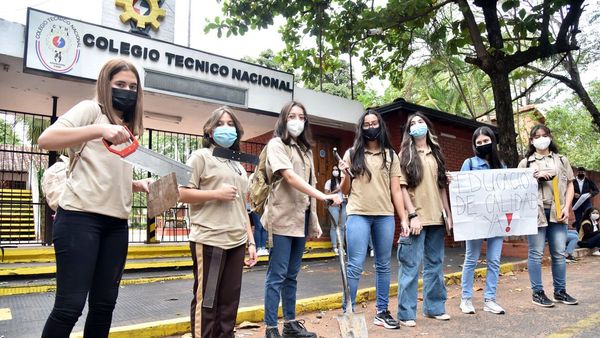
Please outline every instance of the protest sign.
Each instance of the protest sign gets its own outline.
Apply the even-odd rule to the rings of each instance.
[[[527,235],[537,233],[538,199],[538,186],[537,181],[533,176],[533,168],[524,169],[504,169],[451,172],[453,178],[449,188],[454,228],[454,237],[456,241],[506,236]]]

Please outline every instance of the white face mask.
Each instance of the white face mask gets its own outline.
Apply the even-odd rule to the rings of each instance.
[[[339,171],[333,171],[332,173],[334,177],[339,177]]]
[[[295,120],[288,120],[286,126],[288,131],[293,137],[297,137],[303,132],[304,128],[304,121],[302,121],[298,119],[293,119]]]
[[[590,215],[590,218],[595,221],[599,219],[600,218],[600,214],[594,213]]]
[[[544,150],[548,148],[551,142],[551,138],[546,136],[544,136],[533,140],[532,143],[535,148],[539,150]]]

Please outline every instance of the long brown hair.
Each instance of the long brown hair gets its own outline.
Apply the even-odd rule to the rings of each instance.
[[[373,175],[367,166],[364,155],[365,151],[366,142],[363,135],[364,132],[363,127],[365,119],[367,115],[372,115],[376,116],[381,130],[377,139],[378,144],[381,148],[381,152],[383,159],[381,169],[383,169],[389,165],[391,166],[391,161],[393,161],[393,156],[388,163],[387,157],[388,155],[388,149],[393,149],[389,136],[389,132],[386,124],[381,115],[376,111],[372,109],[367,109],[358,120],[355,131],[355,137],[351,153],[351,170],[357,177],[366,173],[369,183]]]
[[[217,127],[220,119],[226,113],[230,116],[234,124],[237,134],[237,138],[233,145],[229,149],[240,151],[240,142],[244,132],[243,128],[239,120],[229,106],[223,106],[218,108],[212,112],[209,118],[205,123],[203,127],[203,136],[202,145],[206,148],[215,143],[213,139],[210,135],[213,130]]]
[[[407,182],[409,188],[414,188],[422,182],[424,175],[423,165],[416,149],[416,144],[413,138],[410,134],[410,122],[417,116],[422,118],[427,125],[428,129],[426,136],[426,141],[431,150],[434,157],[437,163],[438,168],[437,173],[437,184],[439,188],[444,188],[447,183],[445,160],[433,128],[431,121],[421,112],[416,112],[408,117],[404,130],[401,148],[400,159],[400,164],[407,174]]]
[[[123,125],[127,126],[135,136],[139,136],[144,132],[143,121],[143,90],[139,74],[135,66],[130,62],[124,59],[116,58],[105,63],[100,71],[96,85],[96,100],[102,109],[102,111],[108,118],[112,124]],[[112,87],[110,82],[115,75],[122,71],[132,71],[136,77],[138,83],[137,92],[137,99],[135,112],[128,122],[124,122],[120,116],[113,107],[112,102]]]
[[[311,130],[309,121],[309,117],[306,109],[303,104],[297,101],[291,101],[282,107],[282,108],[274,129],[274,137],[280,137],[285,144],[288,146],[292,138],[292,137],[287,130],[287,121],[288,115],[292,108],[296,106],[302,109],[305,115],[304,128],[303,132],[296,138],[297,142],[304,147],[305,152],[306,151],[310,150],[313,143]]]

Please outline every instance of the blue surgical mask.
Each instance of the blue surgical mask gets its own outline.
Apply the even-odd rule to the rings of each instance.
[[[428,128],[426,123],[417,123],[411,126],[410,125],[410,130],[409,134],[413,137],[418,138],[424,137],[427,133],[428,132]]]
[[[237,132],[235,127],[229,126],[219,126],[214,129],[213,138],[216,144],[222,147],[227,148],[233,145],[237,138]]]

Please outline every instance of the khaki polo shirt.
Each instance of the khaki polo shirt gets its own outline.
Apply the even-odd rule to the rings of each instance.
[[[65,210],[89,212],[110,216],[122,219],[128,219],[132,204],[132,189],[133,173],[132,166],[121,160],[119,156],[108,151],[100,138],[88,141],[80,157],[67,180],[65,189],[59,201],[59,206]],[[91,100],[87,100],[79,103],[57,119],[54,125],[64,127],[81,127],[94,124],[97,119],[97,124],[110,124],[107,116],[102,114],[97,102]],[[75,153],[80,151],[82,144],[68,149],[70,160],[73,161]]]
[[[394,208],[391,196],[391,177],[397,177],[401,176],[400,161],[396,153],[392,151],[393,156],[393,160],[389,158],[390,151],[387,149],[374,152],[365,149],[364,154],[365,162],[367,167],[371,173],[371,181],[366,173],[352,179],[350,194],[348,198],[347,211],[347,215],[363,215],[386,216],[394,215]],[[344,156],[344,160],[351,165],[350,151],[347,151]],[[384,150],[386,155],[387,165],[382,169]]]
[[[279,179],[273,186],[268,196],[261,222],[266,227],[270,234],[282,235],[294,237],[304,237],[305,211],[310,208],[310,232],[314,233],[319,227],[318,219],[316,213],[316,200],[290,186],[284,179]],[[312,150],[304,151],[293,139],[288,146],[284,144],[280,137],[270,139],[267,145],[267,161],[266,166],[267,174],[270,179],[281,170],[291,169],[299,176],[308,182],[312,180],[311,185],[316,187],[316,179],[314,172]]]
[[[219,189],[226,185],[232,185],[237,187],[239,197],[233,201],[212,200],[201,203],[189,203],[191,226],[189,237],[191,241],[224,249],[231,249],[247,242],[247,213],[245,199],[248,188],[248,179],[244,167],[238,162],[212,156],[213,147],[200,149],[193,152],[186,163],[193,168],[192,174],[186,188],[205,190],[214,190]]]
[[[408,192],[412,203],[419,218],[420,222],[423,226],[436,225],[444,224],[442,213],[443,207],[441,194],[437,182],[437,174],[438,166],[434,156],[429,147],[427,151],[419,150],[417,152],[422,164],[423,170],[423,178],[420,184],[414,188],[408,188]],[[401,186],[407,186],[407,174],[403,168],[400,180]]]
[[[566,195],[568,183],[573,181],[575,178],[572,168],[567,158],[561,155],[550,152],[547,156],[535,153],[520,162],[518,168],[526,168],[529,162],[529,167],[558,177],[559,201],[562,208],[564,208],[566,200]],[[553,191],[552,180],[548,181],[538,181],[538,226],[542,227],[547,226],[548,222],[545,216],[544,208],[550,208],[550,222],[557,223],[556,218],[556,208]]]

